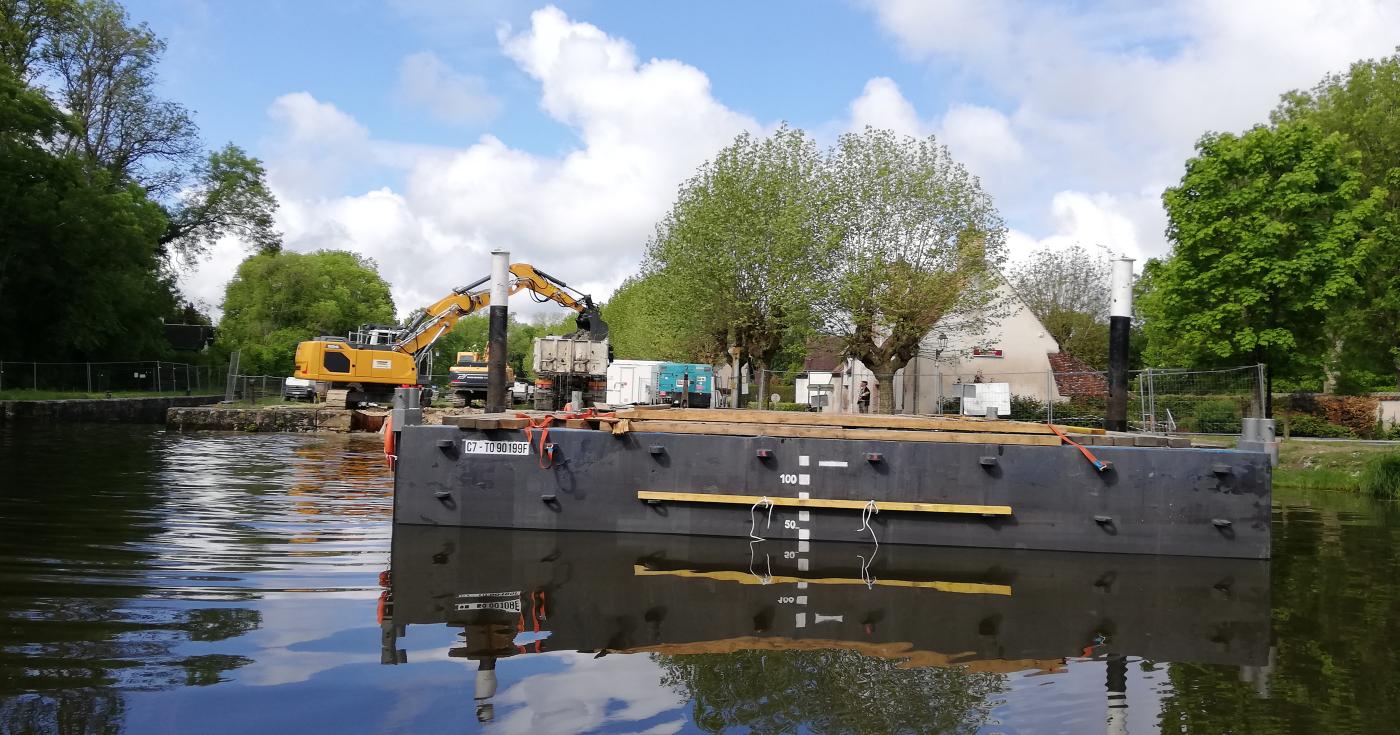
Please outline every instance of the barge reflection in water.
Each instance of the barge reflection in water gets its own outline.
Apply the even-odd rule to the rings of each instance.
[[[391,568],[382,598],[383,663],[405,663],[409,657],[396,643],[410,625],[444,625],[459,630],[447,656],[476,661],[477,717],[493,720],[496,670],[510,659],[562,650],[595,655],[654,654],[666,682],[694,703],[696,720],[710,731],[732,727],[782,731],[795,722],[838,719],[836,731],[941,731],[982,721],[1008,672],[1062,672],[1070,659],[1108,661],[1108,722],[1113,726],[1115,702],[1121,708],[1126,658],[1243,666],[1245,675],[1263,679],[1269,659],[1269,563],[1251,560],[885,546],[878,548],[835,543],[811,545],[799,570],[794,545],[702,537],[446,528],[399,525],[394,528]]]

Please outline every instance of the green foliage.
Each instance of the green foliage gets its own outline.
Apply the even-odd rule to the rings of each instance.
[[[1189,414],[1182,415],[1177,419],[1180,426],[1187,427],[1187,430],[1202,433],[1239,433],[1242,428],[1241,411],[1237,401],[1222,399],[1218,400],[1207,400],[1195,402]]]
[[[1400,498],[1400,452],[1392,452],[1371,457],[1365,464],[1360,480],[1360,486],[1363,492],[1378,499],[1393,500]]]
[[[1041,318],[1042,324],[1059,345],[1060,350],[1081,360],[1089,366],[1098,370],[1106,370],[1108,365],[1108,346],[1109,326],[1105,320],[1097,318],[1089,312],[1054,309]]]
[[[1065,249],[1041,249],[1008,272],[1008,280],[1018,297],[1037,318],[1056,341],[1061,350],[1100,370],[1107,369],[1109,292],[1111,279],[1111,261],[1107,252],[1093,253],[1078,245]]]
[[[835,275],[830,297],[823,302],[828,327],[842,336],[846,353],[858,359],[877,375],[892,375],[914,358],[920,343],[935,324],[971,334],[980,333],[996,314],[990,268],[1002,262],[1006,229],[980,182],[933,139],[900,138],[890,131],[867,128],[863,132],[842,135],[830,158],[841,242],[830,263]],[[893,380],[880,380],[876,404],[890,411],[894,405]]]
[[[610,327],[610,338],[617,359],[642,359],[684,362],[708,361],[719,353],[711,335],[706,335],[685,308],[668,294],[666,284],[674,272],[665,275],[657,274],[634,276],[627,279],[602,308],[603,317]]]
[[[1174,245],[1170,259],[1149,266],[1153,286],[1142,305],[1149,337],[1149,363],[1183,360],[1188,364],[1207,364],[1250,359],[1269,364],[1271,373],[1294,374],[1299,370],[1298,355],[1320,353],[1324,343],[1324,325],[1329,311],[1357,290],[1358,257],[1367,247],[1367,222],[1381,203],[1383,192],[1364,191],[1358,156],[1345,150],[1343,137],[1302,123],[1252,129],[1242,135],[1208,134],[1197,144],[1198,155],[1189,161],[1181,183],[1163,195],[1169,218],[1168,234]]]
[[[289,375],[292,369],[296,344],[321,335],[341,336],[365,323],[393,324],[394,308],[387,283],[379,276],[373,261],[350,252],[324,250],[309,254],[284,252],[256,255],[245,260],[226,288],[223,319],[219,331],[219,345],[225,350],[241,350],[241,371],[247,374]]]
[[[742,133],[681,186],[676,203],[661,223],[649,248],[642,278],[634,281],[610,311],[620,320],[615,327],[626,348],[622,355],[657,350],[672,357],[711,362],[735,346],[759,368],[769,366],[789,336],[811,329],[819,280],[831,241],[829,191],[823,184],[821,155],[804,132],[783,126],[763,140]],[[626,327],[640,324],[644,329],[637,337],[625,337]]]
[[[281,237],[272,224],[278,204],[265,182],[265,172],[259,160],[249,156],[239,147],[230,143],[221,150],[213,152],[194,171],[195,183],[182,193],[178,204],[170,210],[171,225],[162,237],[162,244],[187,257],[202,252],[206,246],[224,236],[235,236],[261,253],[277,252],[281,246]]]
[[[1286,418],[1288,422],[1288,431],[1290,436],[1301,437],[1336,438],[1356,438],[1356,432],[1347,427],[1331,423],[1322,418],[1304,413],[1289,413]]]
[[[41,95],[20,83],[7,67],[0,67],[0,214],[0,338],[8,359],[149,358],[168,351],[159,319],[177,309],[171,281],[161,275],[156,242],[167,223],[161,210],[135,186],[115,186],[102,169],[95,170],[78,157],[55,155],[49,146],[71,123]]]
[[[655,657],[663,672],[662,683],[693,704],[692,720],[701,731],[715,733],[733,731],[766,734],[797,732],[819,733],[971,733],[989,718],[989,697],[1005,689],[1005,680],[1001,674],[971,672],[962,667],[903,667],[898,660],[865,656],[854,650],[833,648],[814,650],[747,650],[730,653]]]
[[[1045,421],[1047,416],[1046,403],[1032,396],[1020,395],[1012,395],[1010,406],[1011,412],[1009,418],[1016,420],[1033,421]]]
[[[1280,124],[1304,122],[1343,136],[1345,148],[1357,155],[1362,191],[1385,190],[1385,203],[1372,223],[1372,240],[1360,256],[1361,292],[1334,312],[1327,325],[1335,345],[1327,361],[1344,376],[1351,371],[1386,373],[1393,388],[1400,373],[1400,53],[1383,58],[1356,62],[1346,73],[1329,75],[1311,90],[1286,94],[1272,118]]]

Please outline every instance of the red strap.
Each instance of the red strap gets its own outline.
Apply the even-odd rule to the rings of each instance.
[[[528,423],[524,430],[528,444],[533,441],[533,430],[537,428],[542,430],[539,445],[539,466],[544,469],[552,468],[552,454],[547,454],[546,448],[550,425],[554,419],[555,415],[549,415],[536,419],[520,412],[516,417],[528,419]]]
[[[1047,422],[1047,426],[1065,442],[1077,448],[1094,466],[1100,473],[1112,467],[1110,462],[1098,460],[1094,454],[1088,449],[1069,438],[1069,436],[1052,423]]]

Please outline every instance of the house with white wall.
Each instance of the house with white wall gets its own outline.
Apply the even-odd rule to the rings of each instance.
[[[894,374],[896,413],[937,414],[940,399],[955,400],[961,385],[976,383],[1007,383],[1010,395],[1030,397],[1040,401],[1062,401],[1073,395],[1106,394],[1107,383],[1100,374],[1069,355],[1061,355],[1059,346],[1045,327],[1004,280],[998,285],[997,301],[1005,306],[982,334],[972,335],[950,328],[935,326],[923,339],[915,359]],[[878,378],[859,360],[847,358],[832,371],[835,396],[823,411],[855,412],[860,380],[869,381],[873,402],[878,401]]]

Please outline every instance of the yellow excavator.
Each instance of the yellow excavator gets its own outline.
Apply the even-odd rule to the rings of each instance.
[[[402,327],[380,327],[363,329],[345,338],[326,336],[300,343],[295,354],[295,377],[328,383],[327,404],[351,407],[367,402],[388,402],[396,387],[414,385],[423,386],[426,397],[431,398],[431,390],[421,370],[433,344],[450,330],[460,318],[489,307],[490,288],[479,289],[490,280],[489,275],[459,288],[430,306],[412,322]],[[576,291],[560,280],[526,263],[510,264],[510,295],[526,289],[541,303],[552,301],[579,312],[576,321],[580,334],[598,342],[607,338],[608,328],[591,297]]]

